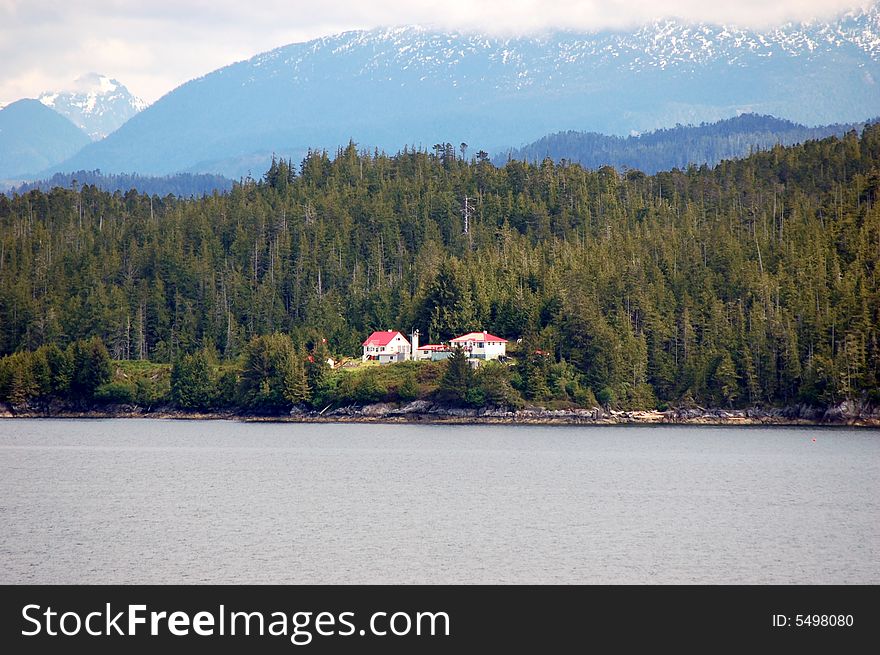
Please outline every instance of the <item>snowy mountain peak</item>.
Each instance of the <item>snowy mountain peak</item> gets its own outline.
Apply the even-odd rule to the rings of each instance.
[[[68,89],[40,94],[38,99],[45,105],[57,111],[86,132],[94,140],[99,140],[114,131],[130,118],[147,106],[145,102],[131,94],[126,87],[116,80],[97,73],[89,73],[76,79]]]
[[[858,61],[860,67],[880,63],[880,3],[846,13],[829,22],[807,21],[760,30],[706,23],[689,23],[674,19],[659,19],[630,31],[579,32],[563,30],[530,36],[501,37],[464,31],[443,32],[419,26],[384,27],[348,32],[281,47],[230,67],[250,66],[252,74],[243,84],[267,78],[287,79],[299,84],[316,82],[317,71],[344,79],[356,78],[399,85],[429,85],[444,79],[457,89],[468,86],[484,86],[489,79],[496,90],[516,90],[554,86],[558,81],[592,77],[597,70],[640,72],[659,70],[677,71],[686,74],[713,66],[754,67],[763,61],[800,60],[804,65],[821,59],[847,57]]]

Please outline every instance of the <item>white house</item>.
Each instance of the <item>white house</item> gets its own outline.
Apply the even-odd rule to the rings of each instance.
[[[409,341],[398,331],[388,330],[373,332],[363,343],[363,352],[362,361],[377,361],[382,364],[408,360],[411,356],[411,349]]]
[[[450,347],[460,346],[464,349],[470,359],[475,359],[488,360],[506,356],[506,348],[507,340],[490,334],[484,331],[482,332],[472,332],[455,338],[450,341]]]

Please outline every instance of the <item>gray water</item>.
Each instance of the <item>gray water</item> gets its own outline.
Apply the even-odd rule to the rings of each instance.
[[[2,420],[0,428],[0,583],[880,583],[880,430],[686,427],[428,426],[360,424],[294,424],[120,419],[116,420]]]

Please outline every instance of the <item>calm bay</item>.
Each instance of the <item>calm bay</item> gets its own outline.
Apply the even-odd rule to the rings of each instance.
[[[447,425],[315,424],[218,421],[17,419],[0,421],[0,583],[331,583],[757,583],[880,583],[880,430],[859,429],[672,426],[626,427]]]

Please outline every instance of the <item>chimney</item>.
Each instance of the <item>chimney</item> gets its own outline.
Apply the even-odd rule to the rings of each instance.
[[[419,334],[419,329],[414,329],[411,334],[411,360],[418,360]]]

